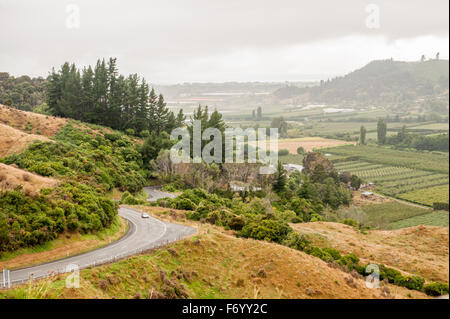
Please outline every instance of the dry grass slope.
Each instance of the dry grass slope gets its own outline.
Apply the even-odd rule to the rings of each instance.
[[[42,188],[53,188],[58,184],[58,180],[51,178],[43,177],[39,175],[8,165],[0,163],[0,190],[11,190],[15,189],[18,185],[22,185],[24,193],[34,194],[38,194]]]
[[[67,119],[50,116],[29,112],[19,110],[0,104],[0,123],[7,125],[22,131],[26,131],[27,126],[29,128],[29,132],[35,134],[39,134],[47,136],[52,136],[56,134],[63,126],[67,124],[68,120]]]
[[[394,230],[379,230],[369,231],[367,235],[363,234],[352,227],[343,224],[326,222],[316,222],[291,225],[299,233],[310,234],[315,245],[325,247],[332,247],[343,253],[355,253],[364,261],[384,264],[411,274],[416,274],[422,276],[427,280],[434,281],[448,282],[449,278],[449,229],[444,227],[428,226],[418,226]]]
[[[26,149],[31,144],[36,141],[43,141],[47,142],[52,140],[46,137],[41,135],[31,134],[26,133],[12,127],[0,123],[0,157],[3,157],[11,155],[20,153]]]

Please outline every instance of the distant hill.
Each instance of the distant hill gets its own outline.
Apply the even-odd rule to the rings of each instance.
[[[320,86],[307,88],[287,87],[278,90],[273,94],[280,100],[293,98],[301,102],[314,102],[339,104],[344,103],[394,105],[406,101],[416,101],[420,99],[448,95],[449,83],[449,60],[432,60],[421,62],[406,62],[390,60],[379,60],[371,62],[365,66],[344,76],[321,82]]]

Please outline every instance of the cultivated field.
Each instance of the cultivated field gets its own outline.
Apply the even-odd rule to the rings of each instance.
[[[434,202],[448,202],[449,198],[448,185],[449,185],[448,164],[448,154],[428,152],[400,151],[382,147],[370,146],[340,146],[342,147],[330,148],[322,151],[332,153],[331,161],[333,161],[337,170],[341,172],[348,171],[360,177],[366,182],[371,182],[375,184],[377,192],[390,196],[429,206],[432,206]]]
[[[376,204],[369,204],[360,206],[360,210],[365,213],[365,224],[375,228],[388,229],[392,229],[394,223],[419,216],[424,216],[433,213],[434,210],[411,205],[393,200],[392,201]],[[431,224],[437,226],[445,226],[445,222],[444,224]],[[421,223],[413,225],[410,221],[409,226],[415,226]],[[426,222],[422,224],[428,225]]]
[[[414,201],[423,203],[428,205],[432,205],[434,201],[435,202],[449,202],[449,185],[447,184],[445,185],[437,186],[424,189],[414,190],[410,192],[399,194],[398,197],[409,201]]]
[[[449,228],[449,213],[446,211],[433,211],[433,212],[401,220],[390,224],[390,228],[397,229],[415,226],[420,225],[441,226]]]
[[[438,173],[427,171],[412,169],[405,167],[377,164],[361,161],[348,161],[335,163],[335,167],[341,172],[348,171],[360,177],[367,182],[375,183],[377,191],[386,195],[396,197],[426,205],[432,206],[434,202],[448,202],[449,198],[448,191],[449,178],[447,174]]]
[[[386,147],[380,147],[373,145],[359,145],[355,146],[349,145],[345,145],[339,147],[323,149],[322,151],[345,158],[351,158],[348,160],[357,160],[366,161],[372,163],[382,164],[392,166],[397,166],[409,168],[442,173],[447,174],[449,173],[449,153],[433,152],[426,152],[402,150],[397,150]]]
[[[311,151],[314,149],[318,149],[337,146],[342,145],[351,144],[355,144],[355,142],[350,142],[339,140],[322,138],[320,137],[304,137],[306,138],[284,139],[280,139],[278,142],[278,149],[288,149],[291,154],[297,154],[297,148],[301,146],[307,151]]]

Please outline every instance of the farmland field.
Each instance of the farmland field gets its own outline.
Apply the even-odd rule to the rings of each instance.
[[[430,171],[448,174],[449,170],[448,166],[449,162],[449,153],[433,152],[425,152],[401,150],[397,150],[386,147],[380,147],[373,145],[359,145],[355,146],[351,145],[344,145],[337,147],[324,149],[321,151],[336,155],[355,158],[359,160],[380,164],[404,167],[412,169],[416,169]]]
[[[348,171],[360,177],[366,182],[371,182],[375,184],[377,192],[390,196],[398,198],[428,206],[432,206],[434,202],[448,202],[449,198],[448,185],[449,185],[448,166],[448,154],[439,153],[404,151],[395,150],[387,148],[372,146],[340,146],[323,150],[332,154],[331,160],[333,161],[337,170],[341,172]]]
[[[390,229],[398,229],[407,227],[411,227],[419,225],[441,226],[445,227],[449,227],[449,213],[445,211],[434,211],[427,214],[420,215],[402,220],[389,224]]]
[[[366,223],[372,227],[381,228],[390,228],[392,223],[398,222],[409,219],[414,217],[431,214],[432,210],[414,206],[408,205],[404,203],[400,203],[396,201],[391,201],[386,203],[378,204],[373,204],[361,206],[361,210],[366,214],[367,218]]]
[[[314,149],[322,148],[331,147],[348,144],[354,144],[354,142],[348,142],[339,140],[329,139],[318,137],[308,137],[304,138],[284,139],[278,140],[278,149],[288,149],[291,154],[297,154],[297,148],[301,146],[307,151],[311,151]]]
[[[429,130],[449,130],[449,124],[447,123],[430,123],[432,124],[427,124],[415,126],[413,127],[409,127],[410,129]]]
[[[449,184],[424,189],[416,190],[411,191],[403,194],[398,195],[398,197],[409,201],[419,202],[424,204],[431,205],[435,202],[449,202]]]

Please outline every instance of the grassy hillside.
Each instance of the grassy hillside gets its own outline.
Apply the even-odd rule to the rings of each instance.
[[[398,104],[398,97],[405,101],[413,101],[420,97],[426,96],[430,97],[443,94],[448,96],[449,63],[448,60],[432,60],[421,62],[405,62],[389,60],[380,60],[371,62],[362,68],[350,73],[345,76],[336,78],[329,81],[323,82],[318,87],[304,88],[288,87],[280,89],[275,92],[275,96],[284,99],[299,96],[306,97],[311,101],[330,103],[341,103],[346,102],[361,103]]]
[[[309,235],[315,245],[322,247],[332,247],[343,253],[353,253],[368,262],[381,263],[406,272],[422,276],[427,280],[448,282],[449,278],[449,231],[447,227],[419,226],[395,230],[373,230],[365,234],[350,226],[336,223],[324,222],[309,223],[296,224],[292,226],[298,232]]]
[[[141,154],[138,152],[135,139],[107,128],[60,119],[1,106],[0,122],[9,124],[1,126],[28,137],[33,136],[21,131],[25,129],[36,134],[45,134],[49,137],[35,135],[43,139],[29,145],[23,145],[24,151],[1,159],[0,225],[0,255],[20,249],[45,245],[65,233],[76,234],[90,234],[99,232],[109,227],[117,215],[116,204],[108,198],[108,193],[115,188],[119,188],[123,191],[137,192],[145,185],[146,173],[143,169]],[[22,140],[12,140],[14,146]]]
[[[386,284],[382,289],[367,289],[362,278],[329,266],[322,260],[298,251],[272,243],[248,239],[238,238],[216,227],[189,222],[200,229],[198,235],[161,249],[123,260],[113,264],[81,271],[81,289],[66,289],[63,275],[51,279],[5,291],[0,291],[0,297],[15,298],[239,298],[426,298],[425,294]],[[172,217],[166,216],[169,221],[177,214],[172,213]],[[182,223],[182,218],[178,214],[177,221]]]

